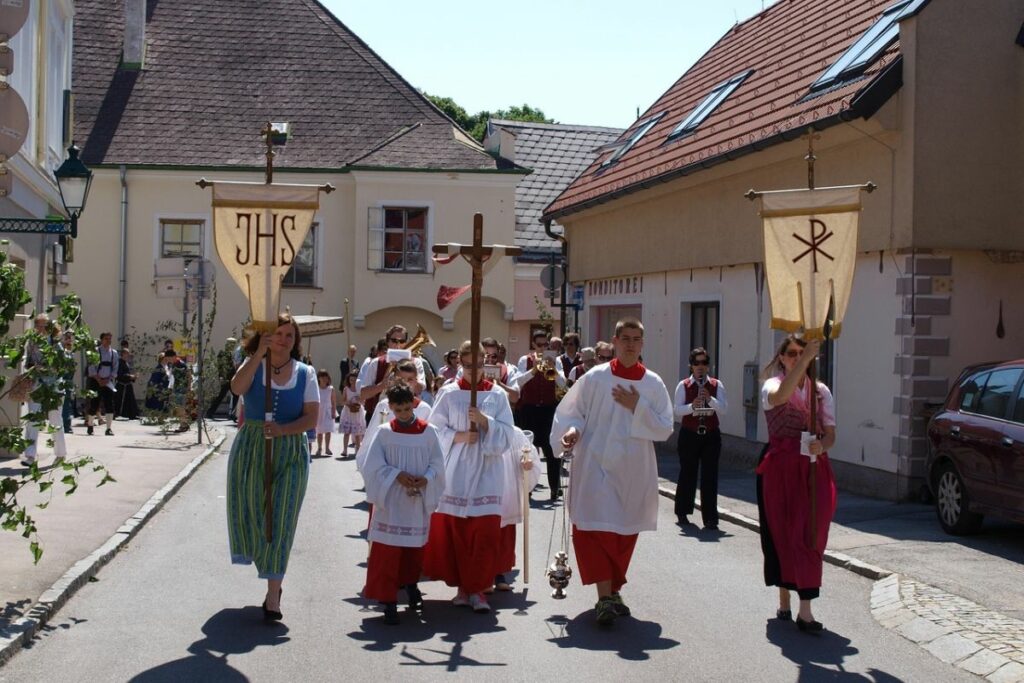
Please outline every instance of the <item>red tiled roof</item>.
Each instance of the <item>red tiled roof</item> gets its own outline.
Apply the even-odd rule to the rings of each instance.
[[[743,149],[769,145],[787,132],[794,135],[810,126],[853,113],[851,103],[900,54],[897,41],[858,79],[808,99],[810,85],[870,27],[894,0],[779,0],[776,4],[730,30],[644,113],[619,139],[626,140],[646,119],[664,112],[658,123],[615,163],[601,170],[600,165],[614,150],[600,156],[545,209],[545,219],[553,219],[643,187],[654,181],[701,168],[713,160],[723,160]],[[676,141],[667,141],[671,132],[717,85],[749,69],[754,71],[692,134]]]

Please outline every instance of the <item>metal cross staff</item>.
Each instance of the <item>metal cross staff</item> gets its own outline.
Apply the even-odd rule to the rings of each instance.
[[[433,254],[460,255],[472,268],[471,301],[471,333],[470,337],[472,358],[471,387],[471,407],[477,407],[477,386],[480,373],[479,358],[480,332],[480,322],[483,276],[483,264],[492,258],[504,256],[518,256],[523,252],[520,248],[497,245],[483,245],[483,214],[475,212],[473,224],[473,245],[463,245],[455,243],[433,245]],[[472,431],[476,431],[476,426],[474,422],[470,427]]]

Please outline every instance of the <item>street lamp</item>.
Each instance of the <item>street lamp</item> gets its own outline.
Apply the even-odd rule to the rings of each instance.
[[[72,143],[68,150],[68,157],[54,173],[65,210],[69,217],[68,219],[48,217],[42,218],[0,217],[0,233],[39,233],[67,235],[77,239],[77,220],[84,210],[92,180],[93,174],[79,159],[80,149]]]
[[[54,173],[56,178],[63,204],[70,218],[71,224],[71,238],[77,238],[77,222],[78,218],[84,210],[92,180],[93,174],[79,158],[80,149],[73,142],[68,149],[68,157]]]

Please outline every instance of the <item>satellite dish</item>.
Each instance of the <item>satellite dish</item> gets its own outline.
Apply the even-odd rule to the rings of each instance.
[[[21,96],[12,88],[3,82],[0,86],[0,120],[4,124],[0,129],[0,156],[13,157],[22,146],[26,138],[29,125],[29,117],[27,108]],[[0,28],[0,33],[4,32]]]
[[[29,0],[4,0],[4,2],[0,2],[0,34],[6,34],[9,38],[14,36],[24,25],[28,18],[31,4]]]

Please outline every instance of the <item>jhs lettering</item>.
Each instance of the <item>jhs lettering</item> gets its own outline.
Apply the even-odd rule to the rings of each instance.
[[[288,233],[293,235],[297,232],[295,216],[288,214],[271,213],[272,224],[269,229],[264,229],[262,225],[264,215],[263,211],[248,212],[236,212],[236,230],[245,230],[244,251],[242,246],[236,247],[236,262],[240,265],[261,265],[261,253],[264,259],[269,256],[271,266],[290,266],[296,255],[296,248]]]

